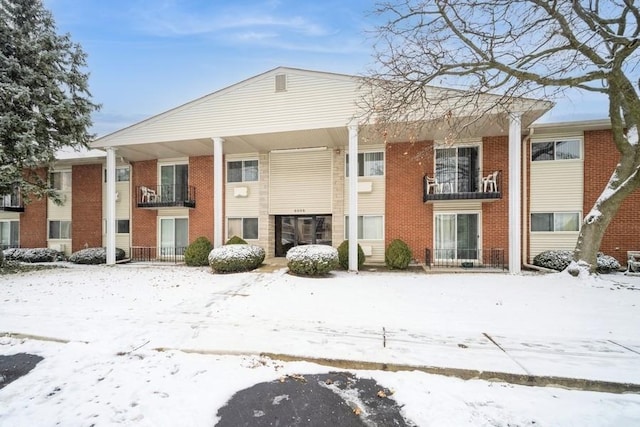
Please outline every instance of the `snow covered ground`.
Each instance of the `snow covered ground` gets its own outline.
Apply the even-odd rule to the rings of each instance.
[[[45,357],[30,374],[0,389],[0,426],[69,425],[214,426],[218,409],[238,390],[288,374],[322,373],[334,369],[303,362],[277,362],[257,356],[261,352],[503,372],[530,375],[548,375],[640,384],[640,278],[614,275],[577,280],[563,274],[539,275],[464,274],[430,275],[415,273],[364,272],[357,275],[337,271],[331,278],[299,278],[283,272],[212,275],[208,269],[177,266],[148,266],[131,264],[114,267],[87,266],[3,276],[0,288],[0,334],[18,333],[69,341],[64,343],[35,339],[0,338],[0,355],[28,352]],[[481,425],[541,425],[620,426],[640,424],[640,394],[621,395],[547,388],[533,388],[494,382],[466,381],[415,372],[357,371],[358,376],[371,377],[392,390],[406,417],[420,426]]]

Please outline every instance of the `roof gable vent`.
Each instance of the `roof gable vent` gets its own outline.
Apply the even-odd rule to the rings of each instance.
[[[275,75],[275,91],[278,92],[285,92],[287,89],[287,78],[286,74],[279,74]]]

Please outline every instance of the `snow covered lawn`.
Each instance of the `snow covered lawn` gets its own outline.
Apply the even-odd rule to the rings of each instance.
[[[120,265],[116,267],[77,266],[67,269],[3,276],[0,288],[0,334],[17,333],[67,340],[67,344],[31,339],[0,338],[0,355],[28,352],[46,357],[31,373],[0,390],[0,425],[175,425],[214,426],[217,411],[237,390],[290,373],[321,373],[332,369],[302,362],[282,363],[251,355],[267,352],[309,356],[583,378],[640,384],[640,281],[638,277],[603,276],[605,280],[576,280],[563,274],[514,276],[493,274],[433,275],[410,273],[334,273],[331,278],[299,278],[280,272],[213,275],[208,269],[173,266]],[[466,381],[414,372],[399,373],[362,371],[357,375],[370,376],[397,392],[393,396],[404,406],[405,416],[420,425],[631,425],[640,423],[640,396],[535,388],[480,381]]]

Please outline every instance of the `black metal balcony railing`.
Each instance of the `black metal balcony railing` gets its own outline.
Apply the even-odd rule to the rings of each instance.
[[[130,257],[131,261],[146,262],[161,262],[176,263],[183,262],[184,258],[184,253],[187,247],[143,247],[137,246],[130,248]]]
[[[462,173],[457,177],[452,177],[448,179],[433,179],[427,176],[423,176],[423,202],[428,202],[446,200],[459,200],[486,199],[493,200],[502,198],[502,171],[490,171],[479,178],[473,174],[464,176]]]
[[[505,250],[500,248],[478,249],[437,249],[425,248],[425,263],[428,268],[466,268],[470,269],[477,268],[489,268],[507,270],[507,265],[505,259]]]
[[[195,208],[195,195],[196,191],[194,186],[178,185],[157,185],[153,186],[140,186],[136,187],[136,207],[145,208],[180,207],[184,207]]]
[[[0,195],[0,211],[19,212],[24,212],[24,206],[21,197],[20,193],[17,191],[10,194]]]

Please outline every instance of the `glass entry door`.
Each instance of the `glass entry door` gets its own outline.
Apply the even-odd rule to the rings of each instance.
[[[275,254],[279,257],[285,256],[287,251],[294,246],[314,244],[323,244],[332,245],[331,232],[331,215],[305,215],[303,216],[276,216],[275,221]]]
[[[474,260],[478,259],[479,234],[478,223],[478,214],[436,214],[436,239],[435,246],[436,250],[435,259],[449,260],[453,259],[462,260]]]
[[[160,255],[166,257],[181,256],[188,245],[188,218],[160,218]]]

